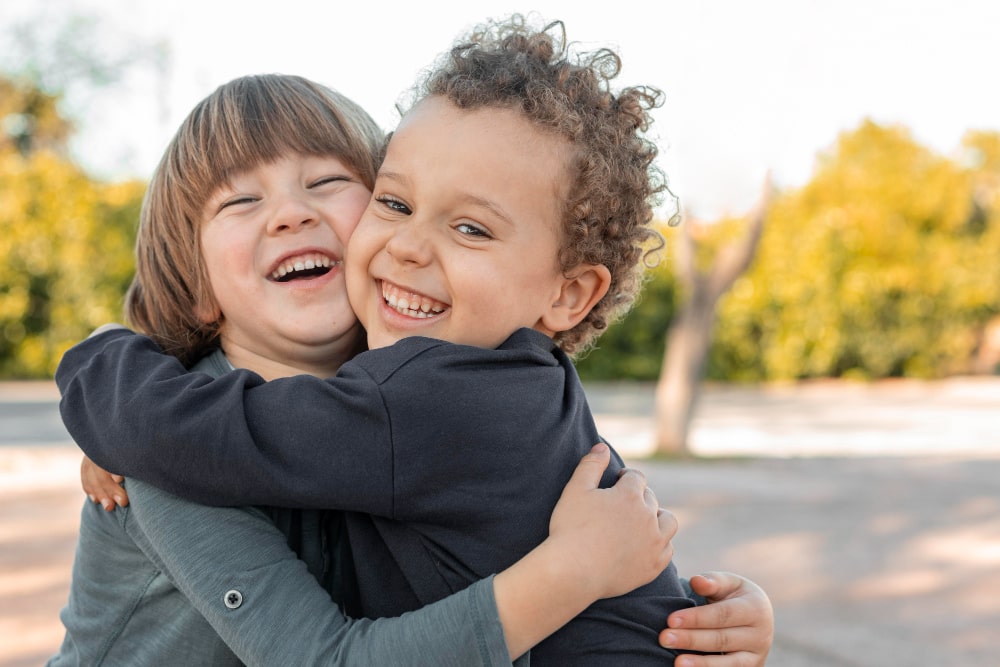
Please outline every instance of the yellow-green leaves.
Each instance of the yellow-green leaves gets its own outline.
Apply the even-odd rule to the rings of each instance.
[[[133,240],[144,184],[137,182],[106,184],[94,181],[68,160],[44,149],[23,155],[11,146],[0,150],[0,377],[50,377],[64,350],[104,322],[121,320],[122,297],[133,272]]]

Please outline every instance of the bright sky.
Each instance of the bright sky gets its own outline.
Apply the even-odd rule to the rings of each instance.
[[[50,7],[94,11],[111,27],[130,38],[164,41],[169,54],[166,70],[156,76],[149,70],[90,101],[76,149],[80,159],[99,174],[148,176],[173,132],[192,106],[219,84],[239,75],[262,72],[300,74],[331,86],[359,101],[387,130],[397,122],[393,103],[423,69],[464,30],[487,17],[534,10],[547,19],[563,19],[570,39],[591,46],[618,46],[625,64],[621,84],[651,84],[666,92],[666,106],[656,113],[655,137],[661,148],[660,163],[687,212],[708,219],[749,209],[769,168],[778,185],[799,185],[808,179],[817,153],[829,147],[840,131],[853,128],[864,118],[906,125],[920,142],[944,153],[953,151],[967,129],[1000,129],[1000,87],[996,84],[1000,53],[1000,3],[983,0],[756,0],[620,0],[586,3],[581,0],[534,0],[522,6],[503,0],[426,2],[377,0],[349,3],[342,0],[223,1],[219,0],[45,0],[22,4],[21,15]],[[14,7],[0,8],[0,21],[9,20]]]

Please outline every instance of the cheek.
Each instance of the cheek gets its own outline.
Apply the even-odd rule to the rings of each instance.
[[[368,273],[371,256],[369,249],[371,242],[370,236],[366,231],[366,225],[362,222],[356,229],[346,250],[345,263],[345,273],[348,295],[353,307],[358,310],[362,300],[362,293],[368,283]]]
[[[335,231],[344,244],[348,244],[353,237],[362,219],[370,201],[370,197],[367,194],[363,196],[359,195],[349,204],[345,206],[334,218],[335,222]]]
[[[349,267],[356,265],[361,269],[366,270],[368,265],[380,248],[384,246],[383,227],[377,219],[373,218],[370,214],[366,215],[363,212],[359,219],[351,225],[351,232],[346,249],[346,255]]]
[[[349,274],[353,273],[355,268],[363,267],[366,263],[365,259],[366,235],[363,224],[355,227],[345,250],[346,269]]]

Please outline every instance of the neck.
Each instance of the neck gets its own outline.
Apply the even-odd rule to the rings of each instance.
[[[325,378],[334,376],[341,365],[363,349],[356,340],[342,341],[322,346],[296,346],[292,345],[279,349],[272,347],[257,348],[246,345],[222,336],[221,347],[229,362],[236,368],[243,368],[254,371],[268,381],[279,378],[305,374]]]

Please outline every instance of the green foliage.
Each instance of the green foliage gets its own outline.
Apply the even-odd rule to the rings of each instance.
[[[824,156],[812,181],[800,190],[777,197],[770,213],[755,263],[720,304],[718,325],[709,367],[710,378],[758,380],[840,376],[870,378],[897,376],[933,377],[962,371],[974,352],[977,330],[1000,309],[1000,219],[993,199],[975,190],[988,180],[982,171],[991,167],[995,176],[1000,152],[997,134],[971,135],[968,141],[982,159],[970,169],[918,145],[905,129],[867,122],[841,137],[831,155]]]
[[[134,233],[145,185],[137,181],[109,184],[94,181],[66,156],[74,127],[72,110],[87,108],[87,99],[141,66],[160,71],[166,55],[162,45],[114,37],[96,17],[70,12],[49,12],[39,6],[37,15],[0,27],[0,39],[8,48],[0,50],[0,378],[50,377],[64,351],[98,325],[122,319],[122,299],[133,272]]]
[[[59,97],[45,93],[30,81],[7,79],[0,76],[0,152],[13,149],[25,154],[40,149],[63,151],[72,129],[72,125],[58,114]]]
[[[623,319],[611,325],[598,340],[596,346],[577,360],[576,365],[582,379],[589,381],[606,380],[625,378],[641,380],[654,380],[659,376],[666,330],[675,312],[677,287],[671,264],[666,258],[661,258],[661,263],[648,270],[647,281],[638,301]],[[670,231],[664,228],[663,233],[669,238]]]
[[[26,156],[14,150],[0,151],[0,335],[0,378],[50,377],[64,351],[100,324],[121,320],[122,298],[133,271],[134,230],[144,189],[143,183],[133,182],[109,185],[92,181],[76,165],[48,151],[38,151]]]
[[[816,173],[805,187],[774,195],[755,262],[721,300],[707,373],[710,380],[749,381],[827,377],[879,378],[899,376],[938,377],[967,371],[983,326],[1000,312],[1000,183],[1000,132],[969,132],[958,155],[946,157],[919,145],[904,128],[866,122],[840,137],[830,153],[820,156]],[[642,299],[625,320],[611,328],[599,341],[599,347],[578,363],[581,374],[587,380],[631,378],[649,380],[657,378],[663,358],[664,335],[681,296],[668,264],[653,272]],[[699,228],[697,264],[705,267],[719,247],[742,230],[739,221],[730,220]]]
[[[970,132],[956,157],[941,156],[918,144],[905,129],[867,122],[840,137],[830,153],[822,156],[812,180],[801,189],[775,194],[755,262],[721,301],[708,369],[709,378],[748,381],[826,377],[940,376],[967,370],[983,326],[1000,312],[1000,148],[1000,132]],[[108,184],[95,181],[62,154],[71,127],[60,118],[57,97],[0,76],[0,119],[6,120],[0,138],[0,377],[50,377],[64,351],[98,325],[120,319],[123,294],[132,275],[134,232],[145,184],[135,182]],[[650,274],[640,299],[623,321],[612,325],[592,350],[577,361],[584,380],[657,379],[661,369],[666,331],[679,305],[680,289],[668,251]],[[713,252],[742,228],[737,220],[700,228],[698,264],[707,266]],[[32,118],[30,144],[10,130],[23,118]],[[677,229],[663,228],[669,244]]]

